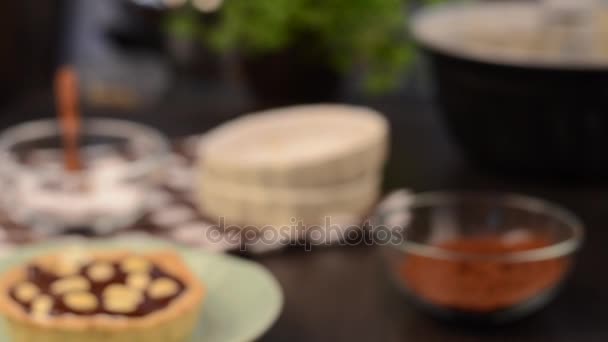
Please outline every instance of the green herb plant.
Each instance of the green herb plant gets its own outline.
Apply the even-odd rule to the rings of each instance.
[[[185,6],[168,15],[168,30],[174,34],[199,39],[217,52],[237,51],[245,56],[258,56],[277,52],[298,44],[306,44],[306,48],[324,51],[327,60],[317,62],[328,63],[338,71],[346,72],[357,66],[363,66],[366,71],[365,89],[373,93],[384,92],[396,86],[411,61],[413,54],[413,47],[407,33],[408,8],[413,0],[225,0],[222,8],[207,21],[191,6]],[[425,0],[422,2],[437,2],[437,0]]]

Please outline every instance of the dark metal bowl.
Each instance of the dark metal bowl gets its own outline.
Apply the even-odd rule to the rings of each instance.
[[[443,48],[415,34],[421,48],[427,57],[436,87],[436,97],[450,133],[461,145],[470,158],[494,170],[513,174],[573,177],[604,175],[608,170],[608,154],[604,150],[608,145],[608,65],[568,65],[533,63],[513,63],[505,60],[479,57],[464,51],[460,52]],[[425,16],[449,9],[449,5],[421,11],[413,22],[415,27]]]

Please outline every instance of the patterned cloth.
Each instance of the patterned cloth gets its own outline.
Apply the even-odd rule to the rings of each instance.
[[[90,231],[76,231],[68,232],[68,235],[91,237],[110,237],[138,235],[145,234],[167,239],[189,246],[203,248],[211,251],[222,252],[239,247],[238,244],[229,244],[225,241],[215,242],[210,241],[206,233],[213,225],[210,221],[202,217],[194,203],[192,177],[195,147],[200,140],[200,135],[176,141],[174,145],[174,152],[167,168],[167,176],[164,183],[158,186],[148,198],[148,210],[139,221],[128,227],[120,229],[108,236],[98,236]],[[9,253],[17,246],[50,239],[60,239],[66,237],[45,235],[11,221],[7,215],[0,210],[0,256]]]
[[[197,147],[205,136],[193,136],[175,141],[173,154],[167,167],[167,175],[164,182],[157,187],[148,198],[148,210],[139,221],[132,225],[116,231],[110,235],[100,236],[90,231],[78,231],[68,232],[68,236],[93,238],[132,237],[148,235],[169,240],[183,245],[215,252],[224,252],[237,249],[244,243],[239,239],[218,237],[218,232],[213,222],[202,215],[196,205],[194,195],[194,162]],[[17,246],[52,239],[62,239],[67,236],[53,236],[40,234],[27,227],[14,223],[0,209],[0,257],[9,253]],[[274,244],[262,243],[247,243],[247,252],[264,253],[280,249],[292,244],[302,243],[302,236],[291,236],[291,241],[278,241]],[[376,209],[381,212],[390,212],[407,204],[411,195],[406,191],[399,191],[388,196]],[[340,242],[348,235],[343,232],[354,227],[361,228],[360,223],[346,220],[342,222],[335,222],[342,231],[333,230],[327,236],[329,244]],[[398,210],[383,219],[393,225],[405,224],[410,218],[404,215]]]

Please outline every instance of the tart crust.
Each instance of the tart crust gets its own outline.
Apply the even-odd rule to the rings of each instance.
[[[0,313],[6,317],[13,342],[96,342],[106,341],[121,342],[148,341],[179,342],[188,341],[196,325],[206,292],[204,285],[187,267],[176,253],[169,251],[146,252],[140,254],[122,250],[116,251],[96,251],[84,254],[87,261],[106,261],[115,262],[124,260],[131,256],[137,256],[145,259],[156,265],[184,283],[184,291],[164,308],[140,317],[132,317],[102,314],[87,316],[72,315],[68,314],[57,316],[36,317],[24,310],[22,306],[11,297],[9,293],[11,288],[25,279],[28,265],[35,264],[43,267],[52,265],[65,260],[66,253],[59,253],[43,256],[35,259],[26,265],[22,265],[10,270],[0,277]]]

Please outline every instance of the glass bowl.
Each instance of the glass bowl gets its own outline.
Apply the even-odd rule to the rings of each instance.
[[[161,176],[162,166],[169,153],[169,145],[166,138],[155,129],[136,123],[117,119],[85,118],[82,123],[80,142],[80,153],[85,168],[76,172],[65,170],[63,162],[64,157],[60,129],[57,119],[49,119],[27,122],[8,129],[0,134],[0,183],[3,189],[0,199],[1,208],[11,221],[34,230],[38,234],[51,235],[73,230],[81,230],[98,234],[106,234],[127,226],[140,218],[145,210],[145,201],[147,193]]]
[[[401,238],[382,248],[388,271],[395,283],[412,302],[425,311],[437,317],[471,322],[502,323],[525,316],[540,308],[554,296],[573,265],[573,256],[583,240],[583,227],[579,219],[565,209],[542,200],[511,194],[457,193],[423,193],[401,201],[401,205],[380,208],[375,217],[375,224],[394,228],[400,225],[404,229]]]

